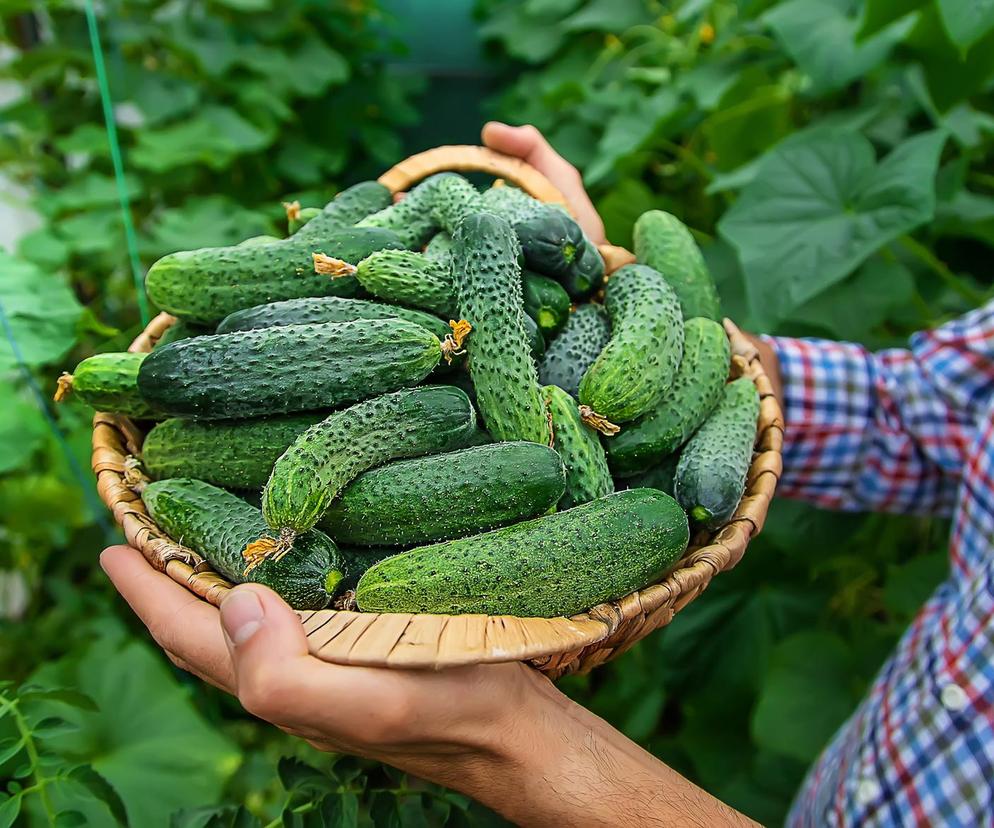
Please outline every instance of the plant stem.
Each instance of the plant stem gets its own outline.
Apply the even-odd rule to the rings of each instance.
[[[25,747],[31,766],[31,770],[36,784],[24,790],[22,794],[37,791],[50,826],[55,826],[56,816],[45,785],[50,781],[41,771],[38,751],[29,726],[18,708],[18,704],[4,697],[0,696],[1,709],[9,710],[12,715],[18,731],[24,742]]]
[[[938,276],[944,284],[960,296],[975,305],[981,304],[984,300],[984,294],[968,284],[954,273],[946,264],[936,257],[932,251],[910,236],[904,235],[897,240],[905,250],[915,257]]]

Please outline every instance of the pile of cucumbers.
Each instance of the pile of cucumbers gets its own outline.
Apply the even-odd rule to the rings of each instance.
[[[300,610],[336,606],[376,612],[473,613],[550,617],[574,614],[657,581],[684,554],[692,528],[718,529],[732,515],[742,495],[754,445],[759,399],[750,379],[729,380],[730,354],[714,285],[691,234],[674,216],[658,211],[646,212],[635,225],[636,264],[626,265],[607,278],[599,250],[562,208],[541,203],[515,187],[500,185],[481,191],[459,174],[430,176],[396,203],[383,185],[368,181],[347,189],[322,209],[293,207],[289,238],[258,237],[234,246],[171,253],[152,265],[145,282],[150,300],[178,318],[149,354],[105,353],[88,358],[60,381],[57,399],[71,392],[97,409],[150,421],[140,460],[146,477],[137,487],[152,518],[173,539],[199,553],[231,582],[263,582]]]

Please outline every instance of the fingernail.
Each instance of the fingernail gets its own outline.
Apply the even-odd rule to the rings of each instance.
[[[256,594],[251,589],[234,589],[223,601],[220,608],[220,615],[223,628],[233,644],[237,646],[245,643],[257,632],[261,625],[264,614],[264,609]]]

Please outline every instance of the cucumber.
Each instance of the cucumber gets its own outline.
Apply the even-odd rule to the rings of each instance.
[[[54,399],[58,403],[72,393],[89,406],[99,411],[120,414],[139,419],[147,419],[156,416],[153,410],[140,395],[137,382],[140,366],[148,355],[144,353],[108,352],[89,357],[81,361],[72,374],[64,373],[59,377]]]
[[[564,327],[570,315],[571,299],[560,284],[545,276],[525,271],[522,275],[522,290],[525,313],[534,320],[544,336],[552,337]]]
[[[199,480],[179,478],[151,483],[144,488],[141,496],[152,518],[169,536],[203,556],[218,573],[235,583],[252,582],[261,583],[275,591],[294,608],[303,610],[320,609],[328,604],[343,577],[341,559],[335,544],[324,534],[316,530],[296,537],[293,546],[281,559],[263,561],[246,573],[247,561],[242,552],[267,528],[260,511],[233,494]]]
[[[536,365],[541,360],[544,355],[546,346],[544,337],[535,320],[526,314],[522,316],[525,332],[525,337],[532,360]]]
[[[362,260],[354,268],[343,264],[340,272],[348,276],[352,273],[366,291],[386,301],[419,308],[444,317],[455,317],[457,305],[456,292],[450,264],[442,260],[429,258],[425,254],[411,251],[385,250],[377,252]]]
[[[180,477],[196,478],[226,488],[259,490],[265,484],[275,462],[300,434],[326,416],[320,412],[258,419],[206,423],[187,419],[173,418],[161,422],[148,432],[142,448],[143,465],[154,479]]]
[[[674,492],[674,482],[676,470],[680,454],[676,452],[663,459],[660,463],[643,473],[622,479],[617,482],[618,488],[653,488],[672,496]]]
[[[721,397],[730,365],[730,346],[721,324],[705,318],[685,320],[683,354],[679,368],[671,386],[654,408],[607,441],[608,461],[615,476],[624,476],[646,471],[681,446],[702,423]]]
[[[389,305],[367,300],[336,297],[305,297],[266,304],[234,312],[226,317],[217,327],[217,333],[230,333],[236,331],[296,324],[312,324],[324,322],[346,322],[364,319],[381,319],[400,318],[419,325],[442,339],[451,332],[450,326],[439,318],[423,312],[399,306]]]
[[[567,273],[558,279],[570,296],[576,301],[584,301],[603,285],[605,273],[605,265],[602,257],[596,246],[591,242],[587,241],[573,265]]]
[[[611,318],[612,332],[610,341],[582,378],[579,390],[580,402],[613,423],[629,421],[647,412],[669,387],[678,369],[683,347],[683,329],[679,303],[673,290],[658,272],[646,265],[626,265],[613,274],[605,289],[605,307]]]
[[[171,325],[166,330],[156,342],[154,347],[160,347],[180,340],[209,334],[213,332],[209,326],[204,326],[198,325],[182,320],[178,320]]]
[[[370,567],[387,557],[397,554],[398,550],[394,548],[364,547],[366,548],[340,548],[342,569],[344,576],[338,587],[338,594],[355,589],[360,578]]]
[[[369,469],[393,459],[412,457],[460,448],[473,436],[476,426],[475,413],[465,393],[456,387],[435,385],[387,394],[334,413],[303,433],[276,462],[263,493],[262,508],[268,524],[279,536],[279,543],[314,526],[337,495],[356,476]]]
[[[156,349],[143,361],[138,376],[138,390],[152,407],[167,414],[206,419],[242,418],[330,408],[421,382],[436,366],[442,354],[438,337],[418,325],[399,318],[265,328],[194,338]]]
[[[578,395],[581,377],[593,363],[610,340],[611,328],[607,313],[601,305],[585,304],[577,307],[568,319],[565,328],[550,343],[538,367],[540,381],[545,385],[556,385],[575,397]]]
[[[754,383],[746,376],[726,385],[717,406],[683,449],[675,475],[675,496],[694,521],[713,530],[724,524],[733,514],[742,496],[756,438],[756,426],[759,409],[759,397]]]
[[[514,230],[518,238],[527,267],[539,273],[559,278],[567,275],[586,245],[585,238],[578,224],[562,211],[550,207],[514,224]]]
[[[319,213],[295,232],[295,238],[322,241],[328,236],[353,225],[370,215],[387,207],[392,204],[392,194],[385,186],[375,181],[365,181],[356,184],[337,194]]]
[[[496,185],[480,193],[480,209],[503,218],[513,225],[519,221],[523,221],[547,210],[547,205],[526,193],[518,187],[507,185]]]
[[[545,398],[552,421],[555,449],[561,457],[566,469],[566,485],[564,493],[558,504],[558,510],[564,510],[610,494],[615,490],[603,447],[596,432],[584,424],[575,401],[568,393],[551,384],[543,389]]]
[[[705,317],[717,321],[721,320],[720,302],[715,285],[700,250],[687,227],[675,216],[660,210],[652,210],[641,215],[635,223],[633,234],[634,250],[637,260],[661,272],[678,295],[684,318]]]
[[[452,243],[452,236],[443,230],[434,235],[425,247],[424,252],[425,257],[435,261],[447,263],[451,261]]]
[[[293,235],[314,218],[321,214],[322,210],[320,207],[301,207],[299,202],[283,203],[286,209],[288,234]]]
[[[146,277],[146,287],[149,297],[161,308],[181,318],[202,324],[216,323],[234,311],[273,301],[310,296],[354,296],[359,288],[355,279],[330,279],[314,271],[314,252],[352,263],[357,262],[375,251],[402,247],[397,236],[388,230],[348,228],[325,235],[320,241],[297,236],[269,244],[200,249],[169,254],[153,264]]]
[[[454,173],[438,177],[436,181],[431,198],[431,212],[434,222],[446,232],[452,235],[462,218],[481,209],[480,192],[463,176]]]
[[[547,445],[551,444],[551,435],[535,367],[529,349],[522,303],[516,239],[508,222],[491,214],[479,213],[465,217],[454,235],[453,272],[460,274],[459,283],[460,316],[473,326],[466,343],[471,376],[476,389],[478,406],[488,431],[499,441],[527,440]]]
[[[378,227],[393,230],[399,235],[405,247],[411,250],[420,250],[440,227],[433,215],[437,187],[449,177],[461,177],[454,173],[439,173],[429,177],[410,190],[402,200],[366,217],[356,224],[360,227]]]
[[[270,235],[258,235],[244,240],[236,245],[238,247],[249,247],[269,244],[282,241],[282,239],[276,236]]]
[[[570,509],[467,538],[415,548],[377,563],[361,577],[356,592],[357,603],[363,611],[456,614],[463,613],[550,617],[575,614],[603,602],[618,599],[659,579],[683,553],[690,538],[686,516],[671,497],[648,488],[617,493]]]
[[[393,462],[362,474],[343,490],[318,525],[339,543],[368,546],[403,546],[444,540],[477,533],[543,514],[556,504],[564,492],[565,470],[558,454],[550,448],[529,442],[496,443],[442,454]]]

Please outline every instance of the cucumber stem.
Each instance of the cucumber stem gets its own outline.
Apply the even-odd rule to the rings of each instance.
[[[73,375],[67,372],[62,372],[57,381],[57,387],[53,397],[54,402],[61,402],[68,397],[72,390],[73,386]]]

